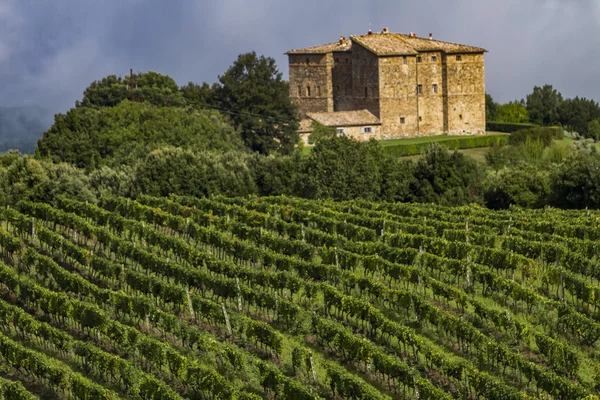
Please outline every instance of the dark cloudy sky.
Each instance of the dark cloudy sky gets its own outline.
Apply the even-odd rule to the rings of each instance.
[[[524,97],[536,85],[551,83],[568,98],[576,95],[600,99],[600,0],[347,0],[343,1],[319,0],[0,0],[0,106],[38,104],[59,112],[68,109],[91,81],[110,74],[125,75],[131,67],[138,71],[154,70],[173,76],[180,85],[189,82],[213,82],[241,53],[253,50],[276,59],[280,70],[287,76],[287,60],[283,53],[289,49],[335,41],[340,35],[363,34],[370,28],[377,32],[386,25],[391,31],[404,33],[414,31],[420,36],[427,36],[430,31],[438,39],[485,47],[489,52],[486,56],[486,90],[501,102]]]

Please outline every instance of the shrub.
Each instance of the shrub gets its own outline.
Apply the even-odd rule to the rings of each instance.
[[[539,127],[535,128],[521,129],[511,134],[509,140],[509,144],[514,145],[523,144],[528,141],[541,141],[545,147],[549,146],[553,140],[559,140],[563,138],[563,129],[559,127]]]
[[[482,147],[489,147],[495,145],[502,145],[508,143],[508,135],[486,135],[484,136],[457,136],[437,141],[436,142],[451,150],[458,149],[464,149]],[[424,143],[398,144],[394,146],[383,147],[384,153],[395,156],[400,157],[422,154],[426,152],[429,149],[431,142],[422,142]]]
[[[522,129],[533,128],[538,127],[538,125],[527,123],[513,123],[497,122],[494,121],[486,123],[486,129],[487,131],[508,133],[512,133]]]

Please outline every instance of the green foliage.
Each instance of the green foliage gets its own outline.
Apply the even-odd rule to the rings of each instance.
[[[530,208],[537,208],[542,207],[546,204],[547,198],[550,194],[550,179],[548,173],[532,166],[525,166],[521,165],[513,168],[505,168],[497,172],[490,174],[484,184],[484,200],[487,207],[493,209],[506,209],[511,205],[515,205]]]
[[[587,137],[592,138],[596,141],[600,141],[600,122],[598,119],[594,119],[590,121],[589,121],[587,125]]]
[[[542,161],[546,164],[556,164],[562,162],[570,156],[574,154],[573,148],[568,144],[562,141],[554,140],[548,147],[544,149],[542,156]]]
[[[527,96],[526,103],[526,108],[529,113],[530,121],[536,124],[546,126],[551,125],[555,125],[560,122],[560,116],[559,109],[563,100],[562,95],[550,85],[545,85],[542,87],[534,87],[533,92]]]
[[[181,93],[187,104],[188,105],[198,108],[209,107],[217,101],[215,97],[219,87],[217,83],[215,83],[210,87],[206,82],[201,85],[191,82],[180,88]]]
[[[236,152],[216,153],[206,151],[196,152],[179,148],[165,147],[151,152],[136,168],[134,193],[161,196],[166,196],[171,194],[188,195],[202,197],[220,194],[226,194],[230,196],[243,196],[257,192],[252,173],[247,165],[248,155]]]
[[[555,140],[561,140],[563,137],[563,129],[559,127],[541,127],[535,128],[522,129],[515,132],[510,135],[509,140],[509,144],[515,145],[525,143],[527,139],[534,140],[538,140],[542,142],[544,146],[548,146]]]
[[[496,121],[498,116],[498,110],[499,104],[495,102],[490,94],[486,93],[485,98],[486,121]]]
[[[52,128],[46,132],[38,144],[38,152],[41,157],[48,157],[55,162],[66,162],[90,170],[106,165],[118,165],[124,163],[132,163],[146,155],[153,150],[168,145],[188,148],[197,151],[205,149],[212,150],[239,150],[244,147],[238,133],[216,112],[169,107],[157,107],[147,103],[135,103],[124,101],[115,106],[98,108],[82,107],[71,109],[66,115],[58,114]]]
[[[311,127],[313,131],[309,134],[308,141],[309,144],[314,144],[318,141],[336,136],[336,128],[332,127],[327,127],[313,120]]]
[[[458,205],[479,201],[479,188],[482,178],[482,173],[475,161],[457,152],[450,153],[442,144],[432,143],[425,155],[419,159],[416,165],[414,175],[415,179],[412,189],[412,194],[414,201],[423,202],[433,202],[446,205]]]
[[[594,153],[590,154],[585,154],[578,152],[554,169],[551,177],[552,187],[552,195],[549,203],[554,206],[562,208],[574,208],[579,209],[587,207],[592,208],[600,208],[600,156]]]
[[[290,101],[288,83],[282,79],[282,74],[277,70],[274,58],[259,57],[253,52],[240,55],[230,68],[219,78],[220,85],[217,91],[217,107],[230,115],[234,126],[240,130],[244,141],[249,148],[264,155],[274,152],[291,153],[299,139],[298,132],[299,122],[295,107]]]
[[[315,198],[328,198],[338,200],[344,200],[357,198],[376,199],[381,189],[381,161],[384,157],[381,147],[373,140],[366,143],[361,143],[345,136],[341,136],[319,141],[306,159],[309,190],[308,197]]]
[[[508,142],[508,135],[483,135],[479,136],[457,136],[453,137],[449,136],[436,142],[442,144],[449,149],[464,149],[482,147],[488,147],[494,145],[504,144]],[[392,146],[387,146],[383,148],[385,154],[393,155],[399,157],[421,154],[425,153],[429,148],[431,143],[427,142],[421,143],[399,144]]]
[[[508,133],[512,133],[521,129],[534,128],[538,126],[534,124],[520,123],[506,123],[502,122],[488,121],[486,124],[486,129],[487,131]]]
[[[307,161],[299,152],[295,152],[290,155],[284,155],[278,156],[274,155],[264,156],[258,155],[250,160],[252,164],[251,165],[259,195],[264,196],[289,195],[290,196],[302,196],[306,192],[307,178],[305,171]]]
[[[562,102],[559,108],[560,119],[560,123],[568,129],[577,132],[583,136],[594,138],[596,133],[590,133],[588,129],[593,121],[600,119],[600,107],[598,103],[590,99],[576,97],[572,99],[567,99]],[[594,124],[590,128],[595,129]]]
[[[523,103],[517,102],[509,102],[509,103],[498,106],[497,113],[497,118],[495,121],[503,123],[517,124],[529,122],[529,116],[528,112],[526,108]]]
[[[82,102],[78,105],[86,107],[114,107],[126,99],[138,102],[146,102],[158,106],[169,106],[182,107],[186,105],[185,99],[175,81],[168,76],[155,72],[151,72],[133,74],[133,76],[122,77],[114,75],[110,75],[89,85],[84,92]],[[135,87],[129,86],[132,81]]]

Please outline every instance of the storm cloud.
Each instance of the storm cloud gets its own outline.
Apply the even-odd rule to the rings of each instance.
[[[523,98],[535,85],[552,84],[566,97],[581,96],[600,100],[600,81],[597,77],[600,64],[600,54],[597,50],[600,34],[600,2],[596,0],[542,0],[518,1],[464,0],[346,1],[314,0],[295,1],[279,0],[102,0],[0,0],[0,106],[40,105],[61,113],[72,106],[89,83],[110,74],[124,75],[132,68],[137,71],[155,70],[169,75],[182,85],[188,82],[214,82],[241,53],[251,51],[275,58],[280,69],[287,78],[287,50],[335,41],[340,35],[363,34],[369,30],[378,31],[384,26],[395,32],[413,32],[426,37],[431,31],[437,39],[484,47],[490,52],[486,54],[486,89],[500,102]]]

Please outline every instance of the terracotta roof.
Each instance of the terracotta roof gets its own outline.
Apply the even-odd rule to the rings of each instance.
[[[335,112],[307,113],[308,117],[322,124],[322,125],[335,127],[350,126],[377,125],[381,124],[378,118],[366,109],[364,110],[345,111]]]
[[[323,54],[336,51],[350,51],[353,41],[346,39],[343,44],[340,41],[317,46],[300,49],[290,50],[284,54]]]
[[[430,40],[429,38],[413,37],[409,35],[396,33],[373,33],[368,35],[350,36],[351,41],[346,40],[347,45],[343,46],[339,41],[334,43],[302,49],[288,51],[286,54],[301,54],[316,53],[321,54],[336,51],[347,51],[351,50],[351,43],[355,42],[366,48],[376,54],[381,56],[392,55],[414,55],[420,52],[435,51],[442,51],[448,53],[480,53],[488,51],[483,48],[436,40]]]

